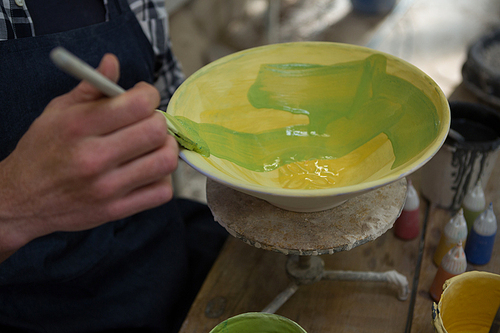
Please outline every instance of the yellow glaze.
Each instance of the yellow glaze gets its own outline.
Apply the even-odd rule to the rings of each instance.
[[[279,187],[287,189],[318,189],[344,185],[348,182],[360,182],[372,179],[376,179],[382,174],[389,172],[394,161],[394,157],[391,144],[385,135],[381,134],[370,141],[365,145],[338,159],[326,160],[313,160],[290,163],[268,172],[257,172],[248,170],[231,162],[213,157],[207,160],[213,167],[229,177],[235,178],[247,183],[269,187]],[[378,170],[370,175],[367,170]]]
[[[208,175],[214,170],[221,181],[291,190],[304,190],[338,188],[366,183],[395,180],[429,159],[442,144],[449,126],[449,109],[442,92],[429,77],[410,65],[394,57],[365,48],[342,44],[313,42],[270,45],[248,50],[231,55],[206,66],[191,76],[175,93],[166,112],[173,115],[190,130],[198,132],[210,149],[210,157],[193,156],[193,152],[186,152],[184,156]]]
[[[488,333],[496,313],[500,305],[500,275],[487,272],[475,271],[470,271],[447,280],[443,288],[444,290],[438,305],[434,304],[434,317],[433,321],[436,332],[443,333],[465,333],[469,332],[482,333]]]

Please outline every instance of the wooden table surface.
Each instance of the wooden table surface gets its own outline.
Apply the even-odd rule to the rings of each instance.
[[[444,226],[452,216],[449,211],[431,205],[421,196],[420,213],[421,228],[420,236],[413,240],[407,241],[396,238],[392,229],[376,239],[351,250],[322,256],[327,270],[375,271],[380,272],[395,270],[406,276],[410,284],[411,296],[405,301],[397,300],[397,287],[385,283],[373,282],[325,281],[300,286],[298,290],[276,313],[298,322],[308,333],[345,332],[385,332],[433,332],[431,317],[432,302],[428,291],[437,270],[432,258]],[[237,314],[260,311],[290,284],[285,268],[287,255],[253,247],[233,237],[229,237],[193,304],[180,332],[185,333],[207,333],[220,322]],[[495,167],[485,191],[486,202],[492,202],[497,213],[500,206],[500,159]],[[481,270],[500,274],[500,245],[496,243],[491,262],[479,267],[468,265],[468,270]],[[476,101],[463,87],[459,86],[449,100]],[[419,193],[419,171],[409,176]]]

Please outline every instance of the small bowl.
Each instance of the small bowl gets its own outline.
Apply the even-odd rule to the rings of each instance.
[[[463,273],[450,279],[445,282],[439,304],[433,303],[432,312],[433,323],[435,332],[440,333],[477,332],[488,332],[495,316],[500,305],[500,275],[481,271],[473,271]]]
[[[429,76],[410,64],[393,56],[367,48],[352,45],[326,42],[298,42],[263,46],[232,54],[205,66],[190,77],[177,89],[166,111],[194,128],[210,148],[211,156],[205,157],[188,150],[181,150],[180,157],[205,176],[239,191],[263,199],[280,208],[300,212],[312,212],[330,209],[353,197],[393,182],[417,170],[437,152],[446,138],[450,124],[450,113],[447,100],[440,88]]]
[[[222,322],[210,331],[210,333],[257,333],[255,332],[264,333],[307,333],[303,328],[293,321],[285,317],[279,315],[259,312],[251,312],[234,316]]]

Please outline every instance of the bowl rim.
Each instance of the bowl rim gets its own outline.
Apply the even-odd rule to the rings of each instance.
[[[273,318],[293,327],[297,330],[303,333],[307,333],[304,328],[299,325],[298,323],[291,319],[284,316],[273,313],[263,312],[244,312],[246,313],[241,313],[228,318],[215,326],[209,333],[214,333],[212,332],[220,331],[220,327],[226,323],[230,321],[238,321],[253,320],[257,320],[261,318]]]
[[[329,45],[342,48],[363,51],[369,54],[381,54],[391,61],[400,62],[411,71],[414,71],[422,76],[430,87],[437,92],[443,110],[440,125],[441,130],[431,144],[418,154],[410,168],[403,168],[400,172],[396,172],[375,180],[345,186],[320,189],[290,189],[275,187],[267,187],[262,185],[246,183],[228,176],[214,167],[210,167],[210,173],[193,162],[193,159],[201,158],[200,154],[185,149],[181,147],[179,155],[187,164],[202,174],[216,181],[233,188],[261,194],[272,197],[317,197],[353,194],[370,190],[389,184],[413,173],[429,161],[443,145],[448,135],[451,122],[450,106],[445,94],[436,82],[427,74],[417,67],[406,61],[393,55],[367,47],[344,43],[317,41],[301,41],[272,44],[254,47],[239,51],[228,55],[214,61],[201,68],[185,80],[177,89],[172,96],[171,101],[175,100],[180,93],[183,85],[187,85],[209,69],[231,60],[247,53],[257,51],[261,49],[278,47],[285,45]],[[173,115],[173,103],[169,103],[167,112]]]

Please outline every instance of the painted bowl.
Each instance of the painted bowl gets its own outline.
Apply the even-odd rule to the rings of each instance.
[[[307,333],[303,328],[293,321],[285,317],[279,315],[260,312],[251,312],[234,316],[222,322],[210,331],[210,333],[253,333],[257,332],[262,333]]]
[[[473,271],[463,273],[450,279],[445,282],[439,304],[433,303],[432,314],[434,328],[437,333],[480,332],[489,332],[492,324],[500,305],[500,275],[482,271]]]
[[[440,88],[429,76],[410,64],[393,56],[370,49],[353,45],[323,42],[297,42],[263,46],[232,54],[207,65],[188,78],[175,92],[166,111],[174,116],[190,131],[197,132],[199,138],[210,151],[210,157],[187,150],[181,150],[180,157],[205,176],[240,191],[267,201],[280,208],[300,212],[312,212],[333,208],[350,198],[395,181],[417,170],[435,154],[444,142],[450,126],[450,113],[447,100]]]

